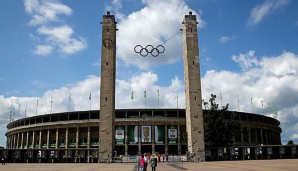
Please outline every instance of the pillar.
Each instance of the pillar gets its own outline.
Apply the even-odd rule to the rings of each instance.
[[[59,146],[59,128],[56,128],[56,148],[60,147]]]
[[[197,23],[196,16],[191,13],[190,11],[189,15],[185,15],[182,28],[183,36],[182,34],[183,42],[183,47],[184,69],[185,92],[186,110],[186,125],[188,136],[188,151],[195,154],[194,161],[205,161],[205,151],[204,130],[203,123],[202,100],[201,88],[200,67],[198,43],[198,36]]]
[[[115,15],[110,15],[109,11],[106,15],[103,15],[102,22],[102,29],[101,68],[101,73],[100,96],[100,105],[99,128],[99,137],[100,141],[99,146],[99,161],[107,159],[111,161],[113,153],[115,141],[115,90],[116,68],[116,26]]]
[[[39,150],[42,146],[42,130],[40,130],[39,141]]]
[[[50,129],[48,129],[47,134],[47,150],[50,146]]]
[[[26,144],[25,148],[28,149],[29,145],[29,132],[27,132],[26,140]]]
[[[178,135],[177,139],[178,143],[177,141],[178,147],[178,155],[181,155],[181,145],[180,141],[181,143],[180,138],[181,138],[180,135],[181,135],[180,128],[180,124],[179,123],[178,128],[177,132],[178,130]]]
[[[128,155],[128,138],[127,133],[128,129],[126,124],[125,126],[125,142],[124,140],[125,144],[125,155]]]
[[[79,127],[76,127],[76,148],[80,147],[79,146]]]
[[[32,149],[35,149],[35,131],[33,131],[32,134],[32,143],[31,141],[32,145]]]
[[[68,147],[68,127],[66,128],[65,139],[65,149],[69,148]]]

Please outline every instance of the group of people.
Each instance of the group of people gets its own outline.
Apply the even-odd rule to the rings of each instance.
[[[140,167],[141,171],[147,171],[147,167],[150,163],[152,170],[152,171],[156,171],[157,164],[158,160],[156,155],[154,153],[152,156],[148,155],[145,153],[145,154],[141,156],[140,163]]]

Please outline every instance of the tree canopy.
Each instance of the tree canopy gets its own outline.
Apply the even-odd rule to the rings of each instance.
[[[228,108],[229,104],[228,104],[220,109],[219,108],[215,101],[216,99],[216,95],[211,94],[209,101],[211,103],[205,102],[204,101],[204,105],[208,107],[210,109],[205,112],[204,113],[204,124],[205,140],[205,144],[210,147],[214,146],[219,147],[224,147],[231,146],[233,145],[235,141],[235,137],[240,134],[240,125],[234,120],[235,116],[235,114],[231,112],[228,112]]]

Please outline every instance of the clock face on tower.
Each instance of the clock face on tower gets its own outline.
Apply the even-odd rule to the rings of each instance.
[[[109,38],[107,38],[103,40],[103,44],[105,48],[109,48],[113,46],[112,45],[113,41]]]

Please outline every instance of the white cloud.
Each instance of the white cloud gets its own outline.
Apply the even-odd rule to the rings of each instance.
[[[33,18],[27,23],[31,26],[39,26],[37,30],[39,35],[45,36],[45,43],[42,45],[38,44],[33,52],[37,55],[42,56],[46,56],[52,53],[57,48],[62,55],[69,55],[74,54],[86,48],[87,46],[86,39],[81,37],[74,38],[73,36],[74,32],[72,28],[65,24],[59,25],[55,24],[54,28],[50,26],[54,21],[60,23],[62,18],[57,15],[65,15],[69,16],[72,12],[71,8],[63,4],[58,1],[54,1],[24,0],[25,11]],[[31,34],[31,38],[35,38],[33,40],[40,42],[43,38]]]
[[[298,140],[298,132],[297,134],[293,134],[291,137],[291,139],[296,140]]]
[[[221,38],[220,36],[219,42],[224,43],[228,42],[229,41],[233,40],[237,38],[237,36],[222,36]]]
[[[53,48],[52,46],[48,45],[37,45],[35,51],[34,49],[34,53],[40,56],[46,56],[52,52]]]
[[[289,0],[267,0],[262,4],[260,4],[254,7],[251,11],[251,13],[248,21],[248,25],[253,27],[260,23],[265,17],[276,11],[285,6],[289,3]]]
[[[46,24],[49,22],[55,21],[59,21],[58,15],[62,14],[63,15],[71,15],[72,11],[72,9],[65,5],[57,1],[51,1],[33,0],[24,0],[25,11],[32,16],[32,18],[29,22],[28,24],[33,26],[36,25],[41,25]]]
[[[257,59],[254,55],[255,51],[251,51],[253,50],[250,51],[246,54],[241,54],[238,56],[234,55],[232,56],[232,60],[238,63],[239,63],[239,64],[242,68],[244,70],[251,69],[249,68],[257,66],[259,65],[259,61]]]
[[[182,58],[182,44],[180,27],[182,27],[181,23],[183,20],[183,16],[188,14],[192,10],[194,15],[197,15],[197,19],[199,23],[199,27],[203,27],[205,23],[197,13],[186,5],[184,1],[180,0],[168,1],[170,0],[162,1],[149,0],[147,1],[143,1],[145,7],[138,11],[134,12],[127,16],[122,17],[118,23],[117,27],[119,30],[117,33],[117,50],[120,58],[128,64],[134,65],[142,69],[148,69],[157,65],[173,63]],[[155,47],[161,44],[165,47],[165,53],[160,54],[156,59],[149,55],[146,57],[142,57],[138,54],[134,52],[134,47],[141,44],[144,48],[147,45],[152,45]]]

